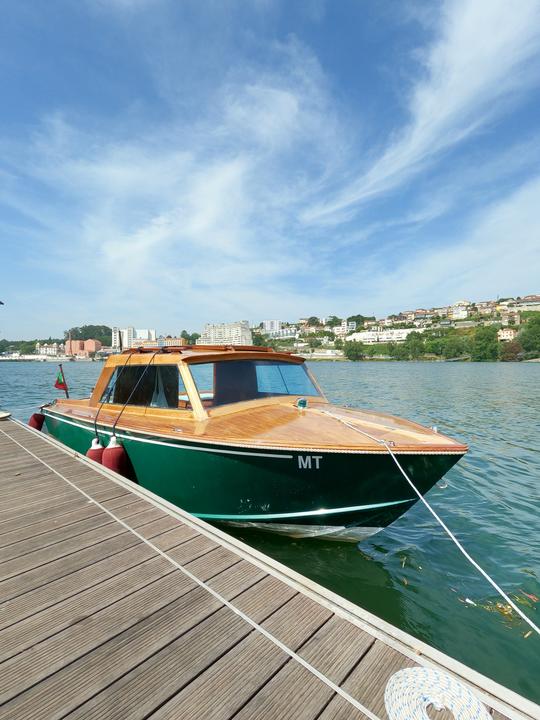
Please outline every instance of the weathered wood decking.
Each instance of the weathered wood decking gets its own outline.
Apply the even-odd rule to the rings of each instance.
[[[353,606],[213,528],[177,510],[164,501],[62,448],[51,440],[12,421],[0,422],[0,694],[2,719],[106,718],[199,719],[296,718],[366,720],[355,701],[378,717],[385,718],[384,693],[387,680],[397,670],[419,664],[447,669],[470,681],[498,720],[505,717],[537,717],[538,707]]]

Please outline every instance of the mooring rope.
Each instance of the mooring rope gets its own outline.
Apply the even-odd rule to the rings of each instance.
[[[385,447],[403,476],[418,497],[440,525],[464,556],[472,565],[491,585],[496,591],[519,616],[540,636],[540,629],[517,605],[480,565],[475,561],[425,498],[416,487],[403,468],[390,446],[389,442],[383,439],[377,438],[363,431],[343,418],[328,411],[320,411],[338,420],[351,429],[371,439]]]
[[[384,698],[386,709],[390,720],[430,720],[429,716],[426,711],[430,705],[439,711],[445,709],[449,710],[458,720],[492,720],[492,717],[485,707],[469,688],[447,674],[434,669],[417,667],[401,670],[391,676],[386,686]]]

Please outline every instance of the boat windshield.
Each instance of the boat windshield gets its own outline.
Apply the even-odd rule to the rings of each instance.
[[[115,369],[101,397],[103,403],[140,406],[155,408],[187,408],[188,397],[177,365],[161,365],[142,365],[120,366]]]
[[[268,360],[229,360],[212,363],[190,363],[190,370],[204,406],[211,407],[243,401],[278,396],[320,396],[320,393],[314,384],[303,364]]]

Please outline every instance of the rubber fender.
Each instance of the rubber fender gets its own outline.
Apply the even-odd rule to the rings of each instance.
[[[34,413],[30,418],[28,424],[32,428],[41,431],[45,418],[44,414],[40,413]]]
[[[129,476],[129,471],[130,463],[126,452],[123,446],[119,443],[113,435],[108,445],[103,451],[102,458],[102,465],[107,468],[125,477]]]
[[[103,457],[104,449],[97,437],[92,440],[91,446],[86,453],[86,457],[96,462],[101,464]]]

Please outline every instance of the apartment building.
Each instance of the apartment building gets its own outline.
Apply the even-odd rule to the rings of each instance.
[[[200,337],[197,341],[197,345],[251,345],[253,341],[251,332],[248,321],[244,320],[230,323],[206,324]]]

